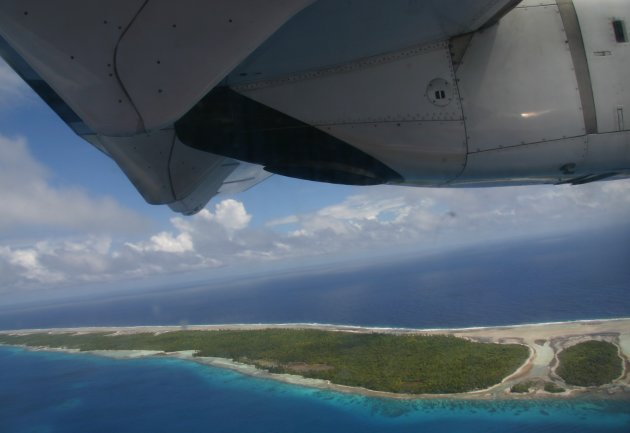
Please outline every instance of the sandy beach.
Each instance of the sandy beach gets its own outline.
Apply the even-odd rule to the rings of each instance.
[[[299,329],[314,329],[344,332],[437,335],[451,335],[475,341],[498,344],[524,344],[530,349],[530,356],[519,369],[491,388],[458,394],[396,394],[334,384],[327,381],[286,374],[273,374],[249,365],[222,358],[196,357],[194,351],[171,352],[131,350],[90,352],[97,355],[124,359],[151,356],[169,356],[217,367],[230,369],[252,376],[268,378],[298,385],[372,396],[403,399],[432,398],[486,399],[531,398],[568,398],[585,395],[610,398],[630,398],[630,318],[591,320],[509,326],[456,329],[427,329],[381,328],[317,324],[246,324],[166,326],[98,327],[39,329],[0,331],[6,334],[63,333],[87,333],[102,332],[114,334],[149,333],[161,333],[184,330],[252,330],[274,328]],[[558,355],[563,349],[587,340],[598,340],[610,342],[617,347],[624,366],[622,375],[611,383],[597,388],[586,388],[567,385],[555,372],[558,362]],[[533,384],[529,393],[519,394],[509,392],[512,385],[526,381]],[[553,394],[542,391],[543,382],[552,382],[564,388],[565,392]],[[46,347],[37,350],[51,350]]]

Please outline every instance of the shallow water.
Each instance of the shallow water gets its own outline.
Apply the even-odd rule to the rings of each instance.
[[[495,401],[491,402],[447,400],[401,401],[360,396],[300,387],[180,360],[165,358],[117,360],[88,355],[28,351],[20,348],[0,347],[0,429],[3,433],[32,432],[170,432],[174,431],[211,432],[406,432],[436,431],[445,432],[624,432],[630,431],[630,403],[617,401],[556,400],[552,401]]]

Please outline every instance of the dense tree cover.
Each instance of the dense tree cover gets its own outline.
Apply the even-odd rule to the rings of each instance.
[[[120,350],[127,349],[172,351],[198,350],[197,356],[223,357],[255,365],[279,373],[296,373],[296,363],[300,365],[299,374],[306,377],[325,379],[337,384],[365,387],[369,389],[401,393],[447,393],[464,392],[492,386],[517,369],[530,355],[526,346],[517,345],[477,343],[450,336],[397,335],[390,334],[338,332],[315,330],[281,329],[262,330],[180,331],[152,334],[107,335],[102,333],[80,334],[37,334],[18,336],[0,334],[0,343],[34,346],[76,348],[84,351],[95,350]]]
[[[558,357],[560,362],[556,372],[559,376],[563,378],[567,384],[582,386],[598,386],[609,383],[622,374],[622,360],[619,356],[617,347],[609,342],[599,341],[589,341],[575,345],[563,350]]]
[[[534,385],[531,381],[528,381],[524,382],[520,382],[514,385],[510,388],[510,392],[515,393],[529,393],[530,388]]]
[[[544,390],[549,393],[561,393],[565,391],[566,390],[562,387],[561,387],[553,382],[545,382],[544,386]]]

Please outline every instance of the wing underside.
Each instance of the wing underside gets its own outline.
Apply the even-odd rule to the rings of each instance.
[[[0,0],[0,54],[75,132],[114,159],[148,202],[169,205],[178,212],[193,213],[202,208],[214,194],[246,189],[270,175],[261,167],[188,147],[178,139],[173,125],[217,86],[244,84],[304,71],[319,70],[349,61],[451,38],[490,25],[519,2],[512,0],[410,0],[343,2],[332,0],[228,0],[171,2],[167,0],[122,0],[96,3],[79,0],[48,2],[33,0]]]

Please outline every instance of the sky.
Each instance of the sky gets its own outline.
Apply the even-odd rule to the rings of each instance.
[[[252,272],[268,273],[320,263],[386,257],[417,252],[438,252],[491,242],[503,242],[572,233],[578,236],[604,229],[630,230],[630,180],[594,183],[580,186],[539,186],[472,189],[438,189],[391,186],[358,187],[331,185],[274,176],[242,194],[216,197],[194,217],[179,216],[165,206],[147,205],[115,163],[73,133],[6,64],[0,61],[0,304],[39,292],[64,293],[69,287],[86,291],[108,286],[131,287],[138,281],[177,281],[196,276],[231,275],[237,276]]]

